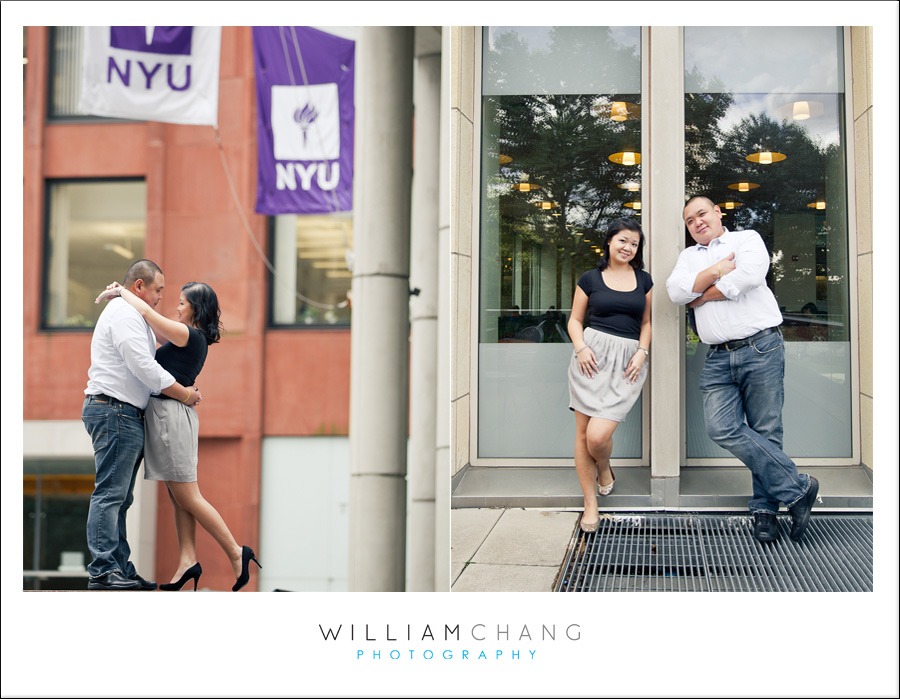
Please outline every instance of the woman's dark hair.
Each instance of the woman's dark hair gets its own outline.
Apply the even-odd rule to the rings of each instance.
[[[190,282],[182,286],[181,290],[184,294],[185,298],[192,308],[193,313],[192,320],[193,325],[206,337],[208,345],[218,342],[222,333],[221,313],[216,294],[210,286],[204,283]]]
[[[630,262],[631,266],[638,270],[644,270],[643,253],[643,249],[645,241],[645,237],[639,224],[633,219],[622,218],[612,221],[609,226],[607,233],[604,239],[603,246],[597,265],[598,269],[603,270],[609,265],[610,252],[609,247],[611,239],[618,233],[623,230],[629,230],[639,233],[639,241],[638,250]]]

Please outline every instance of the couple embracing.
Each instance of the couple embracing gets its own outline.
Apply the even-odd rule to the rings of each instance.
[[[91,344],[91,364],[81,418],[93,442],[96,476],[87,519],[87,542],[92,557],[88,590],[156,590],[157,584],[140,577],[130,559],[125,522],[141,460],[145,460],[145,480],[164,481],[173,507],[179,547],[179,563],[169,582],[158,585],[162,591],[176,591],[192,580],[196,591],[202,569],[196,557],[196,526],[197,522],[216,540],[230,560],[236,580],[232,590],[238,591],[249,582],[249,562],[259,563],[252,548],[238,545],[220,515],[202,496],[197,483],[198,421],[195,407],[202,397],[194,383],[204,364],[209,346],[220,340],[221,315],[216,294],[206,283],[189,282],[181,288],[175,321],[156,311],[166,282],[159,266],[150,260],[139,260],[130,267],[122,284],[112,283],[96,300],[109,302],[97,321]]]

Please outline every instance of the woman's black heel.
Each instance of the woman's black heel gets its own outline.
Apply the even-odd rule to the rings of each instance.
[[[236,580],[236,582],[233,587],[233,591],[238,591],[248,583],[249,579],[249,563],[252,559],[261,570],[261,566],[258,561],[253,550],[247,546],[242,546],[242,564],[241,575]]]
[[[196,591],[199,580],[202,573],[202,568],[198,562],[185,571],[179,580],[174,583],[165,583],[159,585],[159,589],[163,591],[179,591],[189,580],[194,579],[194,591]]]

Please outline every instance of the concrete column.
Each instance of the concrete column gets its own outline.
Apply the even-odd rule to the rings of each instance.
[[[440,104],[440,164],[439,179],[438,294],[436,411],[435,478],[435,523],[434,590],[450,592],[450,544],[451,420],[451,295],[450,253],[451,249],[449,153],[450,149],[450,93],[451,29],[445,26],[442,30],[441,41],[442,48]]]
[[[412,102],[413,29],[404,27],[363,27],[358,45],[358,66],[362,67],[356,125],[358,197],[354,210],[355,256],[352,285],[349,528],[349,590],[354,591],[403,591],[405,583],[407,409],[409,357],[409,271]]]
[[[671,303],[665,289],[665,280],[671,272],[684,245],[684,227],[682,217],[684,198],[684,116],[682,28],[678,27],[651,27],[650,32],[649,107],[643,112],[650,115],[649,134],[645,134],[645,143],[649,140],[649,157],[645,162],[650,166],[649,179],[648,220],[644,221],[649,248],[650,271],[655,281],[652,309],[653,335],[651,351],[652,369],[650,384],[651,457],[652,496],[656,505],[674,504],[670,485],[680,473],[684,439],[683,393],[681,389],[684,366],[684,308]],[[673,400],[680,396],[681,409],[673,410]]]
[[[297,319],[297,215],[286,214],[275,217],[274,234],[274,253],[273,260],[276,271],[274,278],[274,287],[272,292],[273,304],[273,318],[276,324],[294,324]]]
[[[440,109],[441,53],[433,53],[416,58],[414,70],[415,138],[413,168],[410,285],[420,293],[410,298],[410,316],[411,332],[409,484],[411,495],[408,527],[409,563],[407,590],[412,591],[434,591],[435,515],[436,378],[437,364],[438,263],[440,144]]]
[[[860,434],[860,462],[871,469],[875,467],[875,423],[892,425],[890,414],[896,415],[896,400],[888,398],[882,406],[894,405],[889,413],[876,409],[874,398],[874,357],[871,348],[891,345],[893,341],[889,337],[896,336],[892,328],[888,333],[878,332],[890,329],[890,325],[879,324],[877,331],[872,324],[876,312],[873,295],[874,278],[889,278],[889,271],[896,259],[896,243],[891,235],[879,239],[879,255],[876,262],[874,253],[873,196],[873,174],[874,100],[872,76],[873,62],[873,26],[850,28],[850,43],[852,59],[852,115],[853,131],[852,166],[854,170],[854,199],[848,203],[852,212],[851,227],[856,233],[856,262],[849,269],[856,269],[857,288]],[[885,393],[880,391],[880,401]]]

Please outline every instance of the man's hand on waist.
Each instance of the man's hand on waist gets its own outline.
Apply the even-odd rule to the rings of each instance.
[[[192,386],[187,388],[189,392],[188,398],[182,401],[184,403],[189,406],[194,406],[202,400],[202,397],[199,388],[196,386]]]

